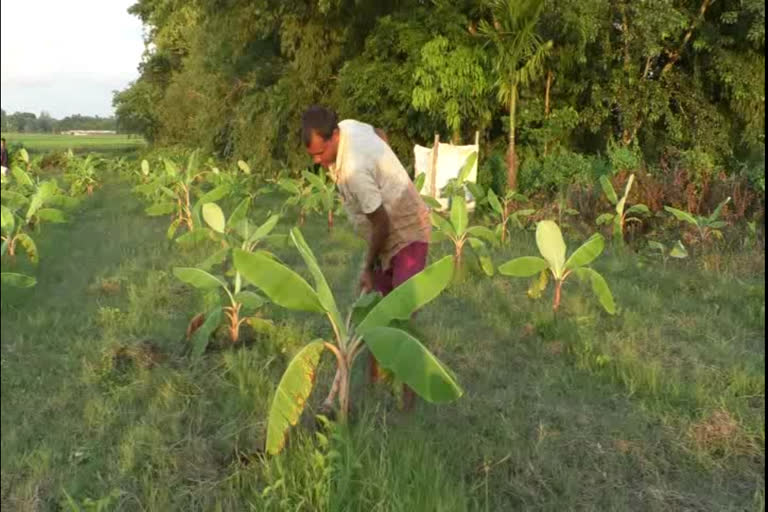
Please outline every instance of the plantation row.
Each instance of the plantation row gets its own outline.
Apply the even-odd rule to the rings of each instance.
[[[299,178],[281,177],[257,184],[247,163],[239,161],[235,170],[220,170],[212,160],[201,164],[197,150],[180,163],[178,158],[156,157],[141,161],[140,168],[133,169],[123,160],[115,162],[67,154],[60,185],[55,178],[44,179],[35,161],[22,151],[12,166],[10,177],[3,180],[2,201],[3,255],[12,266],[20,249],[34,265],[40,259],[31,233],[38,233],[45,222],[66,222],[68,213],[75,211],[82,196],[92,194],[100,182],[99,168],[109,168],[131,173],[135,192],[145,203],[147,215],[169,217],[167,236],[181,249],[212,240],[218,248],[196,266],[175,268],[174,275],[185,283],[215,296],[213,307],[193,317],[187,330],[191,358],[202,357],[213,334],[224,324],[232,345],[239,342],[243,323],[256,328],[265,321],[257,312],[268,301],[284,308],[318,313],[327,317],[334,335],[333,341],[318,339],[308,344],[291,361],[278,386],[269,416],[266,442],[269,453],[280,452],[289,426],[296,424],[313,387],[321,353],[329,349],[337,361],[336,377],[324,403],[328,412],[338,402],[339,418],[344,421],[349,413],[351,367],[366,347],[384,367],[426,400],[435,404],[455,400],[463,393],[453,374],[414,337],[405,323],[414,312],[439,296],[442,291],[478,267],[482,272],[531,279],[528,296],[539,299],[553,280],[553,312],[559,310],[564,283],[574,278],[589,284],[596,298],[607,313],[615,315],[617,307],[608,282],[589,265],[602,254],[606,240],[601,233],[593,233],[569,255],[558,223],[551,219],[530,220],[537,217],[535,208],[517,208],[530,203],[527,198],[513,191],[501,196],[465,180],[477,157],[472,155],[442,193],[450,197],[449,212],[439,212],[439,205],[432,197],[422,196],[432,208],[433,244],[450,241],[453,253],[441,258],[383,299],[376,294],[361,296],[343,317],[314,254],[296,226],[286,234],[273,233],[280,218],[293,213],[299,227],[312,211],[325,216],[330,231],[338,215],[343,214],[333,183],[325,176],[303,171]],[[626,225],[642,222],[653,215],[646,205],[628,203],[634,179],[631,174],[620,197],[607,176],[599,178],[607,207],[612,209],[595,220],[597,226],[609,225],[612,242],[623,249]],[[726,224],[719,216],[729,197],[708,216],[698,216],[667,206],[664,210],[695,234],[694,240],[703,248],[721,241]],[[519,257],[496,266],[491,250],[509,243],[509,230],[534,228],[540,256]],[[298,250],[312,276],[314,287],[269,251],[289,241]],[[277,193],[287,196],[279,212],[262,221],[251,217],[249,208],[262,196]],[[679,239],[669,247],[652,239],[647,246],[666,262],[668,258],[688,258],[688,250]],[[34,287],[35,278],[22,273],[3,271],[3,284],[20,287]],[[557,214],[561,224],[563,214],[574,218],[579,212],[566,208]],[[474,199],[475,213],[468,212],[466,197]],[[424,174],[415,183],[419,191],[424,185]]]
[[[110,160],[90,155],[83,157],[75,156],[71,150],[61,155],[59,161],[62,173],[60,180],[46,176],[41,169],[47,155],[41,155],[31,158],[24,148],[15,152],[9,175],[2,175],[2,258],[8,257],[10,266],[14,264],[18,253],[23,252],[30,264],[36,265],[39,261],[39,253],[33,236],[39,234],[45,223],[66,223],[69,215],[77,210],[81,198],[92,195],[100,182],[99,169],[119,169],[126,164],[125,158]],[[34,276],[3,270],[2,282],[11,286],[26,288],[34,286],[37,282]]]

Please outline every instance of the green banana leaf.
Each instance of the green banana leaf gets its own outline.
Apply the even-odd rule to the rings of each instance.
[[[290,309],[324,313],[325,309],[315,290],[300,276],[287,267],[261,251],[250,253],[236,248],[233,253],[234,257],[234,266],[242,275],[244,279],[258,288],[275,304]]]
[[[588,265],[590,263],[600,255],[604,249],[604,238],[599,234],[594,234],[575,251],[571,255],[565,263],[565,270],[572,270],[576,268]]]
[[[209,342],[210,338],[221,323],[222,315],[222,307],[216,307],[207,314],[203,323],[195,332],[192,336],[191,340],[191,354],[193,358],[199,358],[204,354]]]
[[[437,297],[451,282],[454,271],[453,256],[446,256],[432,264],[400,285],[382,299],[358,325],[356,329],[357,333],[364,336],[369,329],[388,325],[394,320],[408,320],[413,313]]]
[[[365,340],[366,345],[371,351],[382,368],[393,372],[396,377],[405,383],[420,396],[430,403],[444,403],[453,401],[462,396],[463,391],[455,380],[440,361],[431,353],[415,338],[406,332],[399,329],[388,327],[377,327],[366,331]]]
[[[511,260],[499,266],[498,271],[503,275],[515,277],[529,277],[550,268],[550,263],[542,258],[530,256],[528,257],[522,257]]]
[[[560,229],[555,222],[546,220],[538,223],[536,231],[536,239],[537,245],[541,254],[548,263],[556,278],[562,279],[566,253],[566,247]]]
[[[331,290],[325,278],[313,253],[304,238],[299,228],[295,227],[290,231],[290,238],[298,250],[313,277],[318,297],[324,309],[330,316],[333,322],[339,330],[342,338],[346,339],[346,327],[343,322],[333,295]]]
[[[32,287],[36,285],[36,280],[34,277],[21,274],[17,273],[7,272],[0,273],[0,278],[3,285],[11,286],[18,288],[28,288]]]
[[[227,287],[225,282],[218,278],[201,269],[192,267],[177,267],[173,269],[173,273],[178,279],[199,289],[209,289],[216,288],[220,286],[224,288]]]
[[[468,215],[465,200],[463,196],[454,196],[451,201],[450,220],[457,236],[459,237],[463,236],[468,225]]]
[[[582,280],[589,280],[591,283],[593,291],[606,312],[612,315],[616,313],[615,303],[611,292],[605,279],[596,271],[588,267],[581,267],[574,270],[574,274]]]
[[[266,449],[269,454],[276,455],[284,448],[288,429],[296,424],[304,409],[307,400],[312,391],[321,354],[325,348],[323,340],[315,340],[302,348],[289,364],[278,385],[273,399],[268,418],[267,426]]]
[[[663,208],[668,212],[675,216],[678,220],[686,222],[694,226],[699,227],[699,222],[695,217],[688,213],[678,209],[667,206]]]
[[[618,198],[614,188],[607,176],[603,175],[599,178],[600,185],[611,204],[616,205],[618,201]]]
[[[226,226],[226,220],[223,212],[217,204],[213,202],[209,202],[202,205],[202,215],[203,219],[210,228],[216,232],[220,233],[224,233]]]

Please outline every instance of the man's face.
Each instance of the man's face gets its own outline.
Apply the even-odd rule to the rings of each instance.
[[[330,139],[326,140],[313,131],[310,143],[307,147],[307,151],[312,158],[315,164],[319,164],[326,168],[330,168],[336,161],[339,137],[339,131],[336,129]]]

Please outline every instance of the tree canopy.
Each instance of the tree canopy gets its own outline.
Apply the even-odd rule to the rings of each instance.
[[[0,128],[3,132],[42,133],[52,133],[70,130],[118,130],[116,117],[85,116],[77,114],[58,119],[53,118],[48,112],[43,111],[38,115],[28,112],[16,112],[8,115],[4,109],[1,111]]]
[[[384,129],[397,153],[408,161],[414,143],[429,144],[437,131],[446,140],[473,142],[476,129],[486,150],[505,153],[514,129],[524,185],[526,165],[548,159],[621,151],[632,152],[650,162],[692,151],[729,170],[764,153],[764,36],[765,4],[757,0],[545,0],[541,2],[448,0],[299,0],[291,3],[266,0],[140,0],[129,9],[146,27],[146,48],[137,81],[113,97],[118,122],[159,143],[201,147],[225,158],[244,158],[270,169],[306,162],[298,134],[301,111],[315,102],[335,108],[341,118],[354,117]],[[509,99],[514,89],[519,99],[511,124]],[[535,14],[520,11],[539,3]]]

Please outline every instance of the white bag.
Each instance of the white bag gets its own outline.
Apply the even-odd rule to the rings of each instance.
[[[430,176],[429,172],[432,164],[433,149],[418,145],[414,146],[414,178],[423,173],[427,173],[424,187],[420,193],[433,197],[446,209],[449,205],[449,198],[442,195],[441,190],[447,185],[449,180],[457,177],[468,157],[475,152],[479,152],[478,144],[472,145],[455,146],[451,144],[438,143],[437,160],[434,184],[435,194],[432,193]],[[470,172],[466,181],[477,183],[478,161],[476,160]],[[474,206],[474,198],[467,192],[467,205],[471,210]]]

